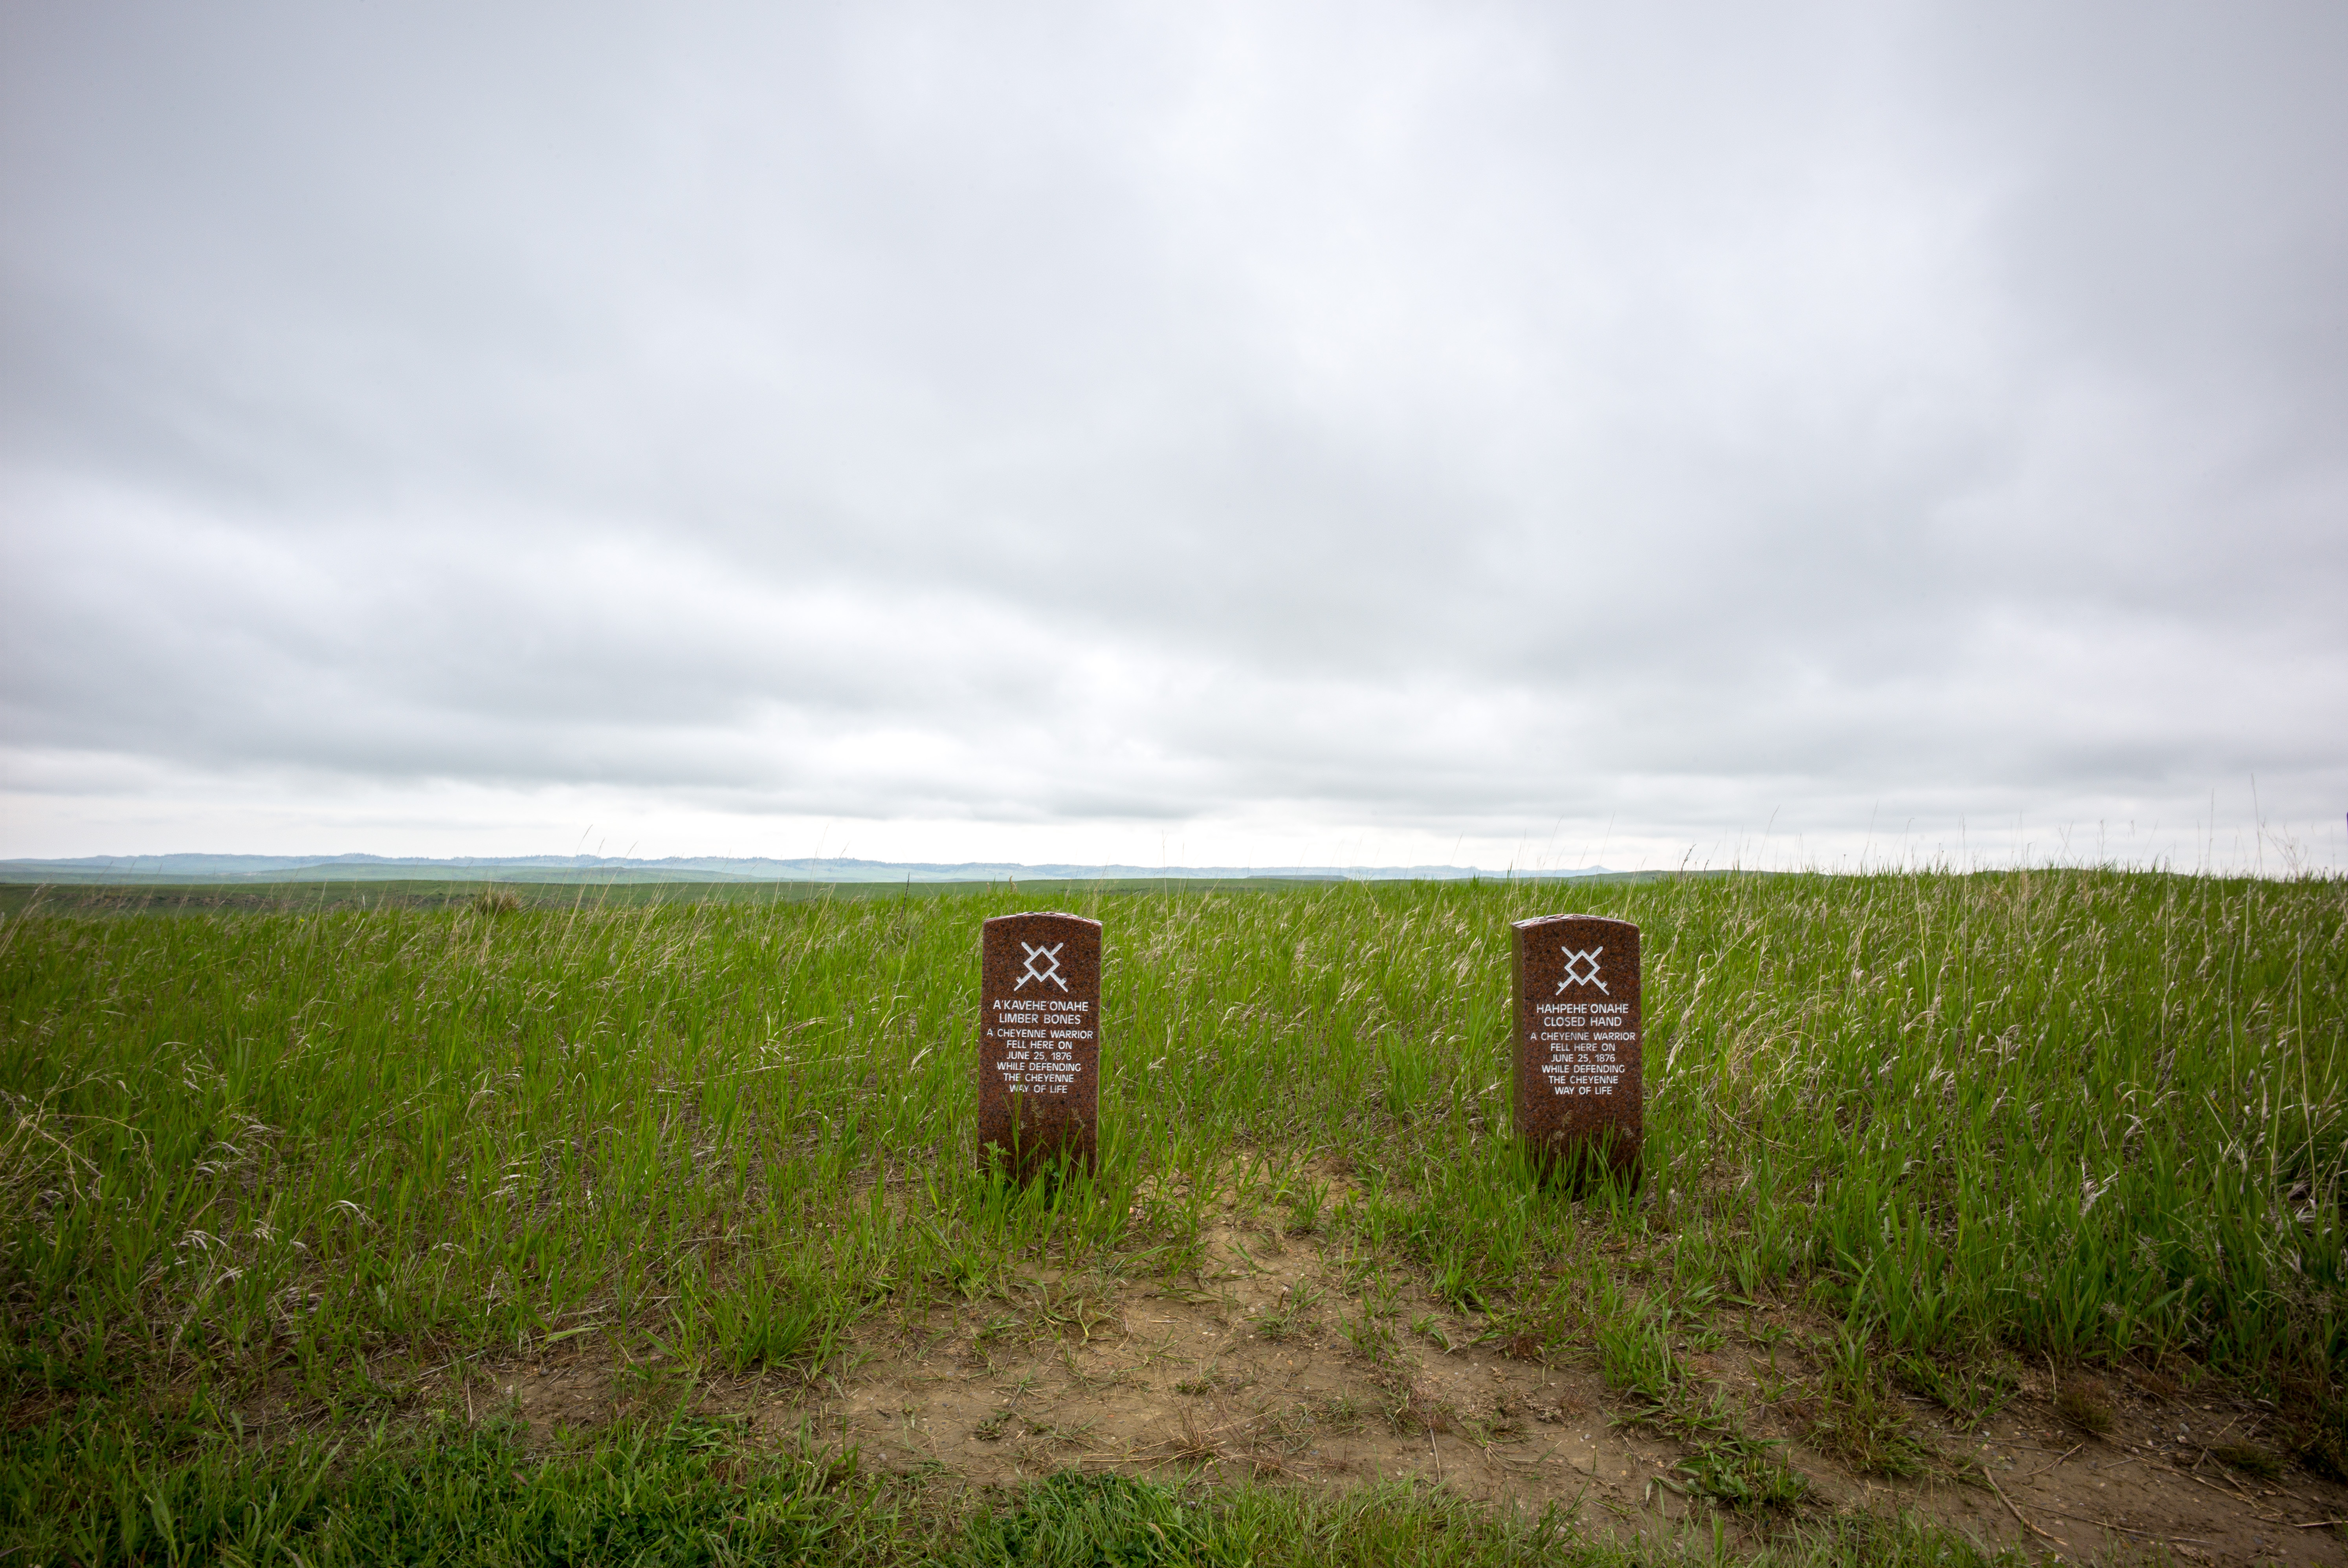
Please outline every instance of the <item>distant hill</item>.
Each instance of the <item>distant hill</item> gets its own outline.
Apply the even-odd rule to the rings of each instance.
[[[1456,866],[1237,867],[1156,867],[1113,865],[1023,865],[1008,863],[898,863],[845,858],[673,857],[651,860],[598,856],[394,857],[362,855],[312,856],[172,854],[0,861],[0,881],[15,883],[173,882],[397,880],[475,880],[567,882],[726,881],[817,883],[1070,881],[1170,879],[1291,878],[1300,880],[1462,880],[1475,878],[1550,879],[1609,875],[1604,867],[1541,872],[1499,872]]]

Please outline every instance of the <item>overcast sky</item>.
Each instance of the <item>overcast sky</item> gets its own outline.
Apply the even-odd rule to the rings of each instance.
[[[2348,8],[2338,5],[501,5],[13,4],[0,30],[0,855],[267,852],[711,854],[1210,864],[1632,865],[2081,858],[2348,866]]]

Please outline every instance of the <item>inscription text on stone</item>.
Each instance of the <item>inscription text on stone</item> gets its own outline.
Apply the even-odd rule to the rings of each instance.
[[[1530,1040],[1541,1052],[1537,1070],[1551,1091],[1560,1095],[1612,1094],[1626,1067],[1623,1052],[1636,1048],[1640,1036],[1629,1027],[1629,1002],[1542,1002],[1534,1003],[1535,1020]]]
[[[994,999],[986,1037],[1000,1047],[995,1058],[996,1071],[1008,1091],[1038,1094],[1067,1094],[1079,1073],[1078,1048],[1091,1046],[1097,1039],[1091,1001],[1082,999],[1033,997]]]

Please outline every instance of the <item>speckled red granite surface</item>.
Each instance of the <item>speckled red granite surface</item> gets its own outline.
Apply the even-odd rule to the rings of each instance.
[[[1597,1161],[1637,1178],[1643,1122],[1639,929],[1630,922],[1601,917],[1560,915],[1518,922],[1512,927],[1515,1020],[1513,1106],[1516,1130],[1544,1169],[1581,1180]]]
[[[999,1160],[1023,1181],[1062,1152],[1090,1169],[1097,1153],[1101,923],[1065,913],[1028,913],[993,917],[983,924],[979,1058],[978,1143],[982,1165]]]

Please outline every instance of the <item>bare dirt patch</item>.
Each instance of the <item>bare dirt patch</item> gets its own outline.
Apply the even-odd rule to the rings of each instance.
[[[1424,1283],[1277,1231],[1227,1223],[1207,1227],[1200,1268],[1170,1281],[1039,1268],[953,1308],[860,1327],[852,1353],[816,1378],[691,1378],[657,1358],[619,1366],[579,1341],[536,1360],[477,1368],[459,1389],[477,1414],[501,1408],[548,1436],[665,1402],[742,1418],[762,1435],[851,1444],[865,1465],[955,1489],[1014,1484],[1072,1467],[1333,1486],[1411,1477],[1501,1506],[1569,1509],[1599,1532],[1663,1535],[1694,1524],[1752,1542],[1793,1518],[1836,1512],[1918,1512],[1988,1544],[2075,1561],[2300,1564],[2347,1563],[2348,1488],[2271,1462],[2269,1406],[2157,1372],[2019,1370],[2013,1398],[1989,1420],[1962,1424],[1940,1406],[1887,1385],[1912,1474],[1867,1474],[1819,1437],[1818,1354],[1830,1326],[1787,1305],[1731,1309],[1685,1364],[1691,1388],[1734,1402],[1751,1437],[1776,1442],[1808,1490],[1791,1509],[1737,1512],[1704,1496],[1685,1466],[1696,1447],[1608,1391],[1591,1353],[1537,1354],[1431,1297]]]

